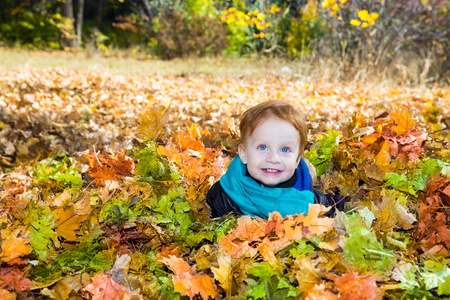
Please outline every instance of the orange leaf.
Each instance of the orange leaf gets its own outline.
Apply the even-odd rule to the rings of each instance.
[[[309,291],[308,296],[304,299],[307,300],[336,300],[338,299],[338,295],[336,295],[329,290],[325,289],[326,288],[325,284],[321,283],[323,284],[317,284]]]
[[[83,222],[88,219],[87,215],[82,216],[76,214],[73,207],[68,208],[70,209],[64,210],[64,208],[59,208],[56,212],[57,220],[57,224],[56,232],[62,237],[69,241],[75,241],[77,237],[77,232],[81,227]]]
[[[108,275],[100,273],[93,278],[93,282],[84,289],[92,294],[92,300],[130,300],[132,295],[126,288],[122,286],[117,283]]]
[[[181,258],[177,257],[173,255],[170,255],[169,258],[165,257],[163,257],[160,261],[164,263],[166,265],[178,276],[185,276],[190,275],[191,269],[191,268],[188,263]]]
[[[339,299],[349,300],[366,299],[376,299],[380,291],[376,284],[376,277],[372,275],[364,275],[359,277],[355,272],[351,272],[344,275],[340,278],[335,279],[336,288],[340,289],[339,290]]]
[[[14,300],[16,299],[16,295],[12,293],[11,294],[8,290],[2,289],[0,287],[0,299],[5,300]]]
[[[30,247],[27,235],[24,235],[22,231],[17,228],[14,232],[10,233],[7,237],[2,240],[1,247],[2,251],[0,252],[0,256],[1,260],[5,262],[9,262],[23,255],[27,255],[31,253],[31,247]]]
[[[188,263],[181,258],[177,257],[171,254],[169,258],[163,257],[160,261],[167,265],[175,274],[171,276],[174,284],[175,290],[181,294],[189,296],[192,299],[195,295],[200,294],[203,300],[207,300],[210,295],[213,299],[215,296],[215,286],[212,278],[207,275],[191,275],[192,270]]]
[[[400,111],[396,111],[392,113],[390,117],[394,121],[396,125],[392,126],[392,128],[397,134],[401,135],[405,133],[411,128],[415,125],[416,122],[412,119],[411,113],[407,110],[402,110]]]
[[[382,147],[378,154],[375,157],[375,162],[376,164],[380,169],[386,167],[391,162],[390,145],[388,140],[385,140],[383,143]]]
[[[133,159],[127,156],[123,153],[113,154],[101,154],[91,153],[88,157],[90,169],[88,171],[89,175],[93,177],[98,186],[104,186],[106,181],[117,181],[123,177],[132,175],[134,170],[134,164]]]
[[[173,281],[175,290],[182,294],[190,297],[191,300],[195,295],[200,294],[203,300],[208,300],[210,295],[213,299],[215,296],[215,286],[212,278],[206,275],[197,275],[183,278],[177,276],[173,276]]]
[[[24,277],[24,271],[20,270],[19,267],[5,267],[0,269],[0,290],[4,289],[17,292],[22,291],[28,289],[31,285],[31,281]]]
[[[331,229],[334,222],[334,219],[326,217],[318,217],[322,212],[326,212],[330,209],[319,204],[309,204],[309,209],[307,215],[300,215],[296,218],[296,222],[299,223],[303,222],[303,226],[308,227],[310,235],[321,234]]]

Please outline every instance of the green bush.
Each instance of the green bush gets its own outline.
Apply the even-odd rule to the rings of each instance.
[[[189,20],[181,11],[172,10],[165,13],[160,23],[156,37],[158,44],[159,55],[165,59],[172,59],[177,57],[181,57],[193,55],[200,56],[204,56],[208,54],[217,55],[228,46],[228,41],[226,37],[226,28],[219,19],[208,16],[203,17],[196,15],[190,16]]]
[[[18,8],[10,15],[13,17],[11,20],[3,19],[0,25],[0,38],[7,43],[12,45],[18,43],[27,48],[48,48],[57,49],[61,47],[61,41],[63,37],[67,37],[73,34],[73,26],[69,19],[63,17],[59,14],[47,14],[46,11],[35,11],[26,9]]]
[[[322,19],[318,13],[317,4],[313,1],[309,1],[307,5],[300,10],[300,18],[292,18],[289,22],[287,32],[285,35],[284,42],[286,46],[286,53],[293,57],[309,54],[311,49],[310,46],[311,42],[318,39],[323,35],[326,28]]]

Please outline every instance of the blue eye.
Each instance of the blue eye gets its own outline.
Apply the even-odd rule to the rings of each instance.
[[[290,152],[290,149],[286,147],[283,147],[281,150],[281,152],[285,153]]]
[[[260,145],[260,147],[259,145],[257,149],[262,150],[266,150],[267,149],[266,145]]]

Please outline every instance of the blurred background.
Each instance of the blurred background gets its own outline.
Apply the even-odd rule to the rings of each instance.
[[[339,69],[337,76],[344,78],[354,77],[361,73],[388,73],[393,76],[408,78],[412,72],[421,82],[449,84],[450,74],[450,0],[442,0],[284,0],[99,0],[95,1],[75,0],[0,0],[0,46],[24,49],[78,51],[105,56],[112,56],[125,52],[142,60],[151,59],[171,60],[176,58],[197,57],[273,57],[305,62],[312,66]]]

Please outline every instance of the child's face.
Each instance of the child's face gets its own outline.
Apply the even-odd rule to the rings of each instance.
[[[238,148],[239,155],[243,163],[247,165],[247,170],[252,177],[260,181],[266,185],[276,185],[290,179],[294,173],[300,159],[299,152],[300,137],[298,132],[293,125],[276,117],[272,116],[256,127],[251,135]]]

